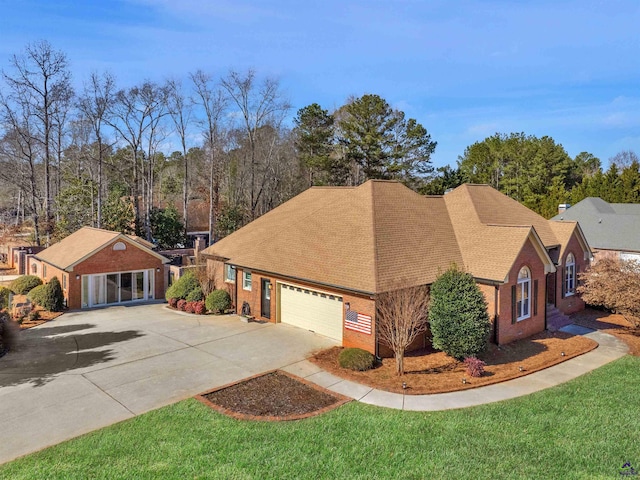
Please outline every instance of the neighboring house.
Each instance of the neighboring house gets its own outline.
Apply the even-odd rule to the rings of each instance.
[[[595,261],[604,256],[614,256],[621,259],[640,260],[640,204],[634,204],[608,203],[597,197],[589,197],[561,212],[551,220],[560,221],[578,221],[593,251]]]
[[[165,289],[165,270],[164,265],[168,260],[149,248],[152,244],[136,237],[111,231],[88,227],[84,227],[57,243],[30,258],[27,273],[37,275],[46,282],[57,276],[60,282],[69,308],[75,309],[140,301],[163,298]]]
[[[453,263],[473,274],[485,297],[493,324],[492,341],[502,344],[540,332],[546,328],[546,302],[555,305],[563,312],[570,313],[584,308],[584,304],[575,294],[576,274],[589,263],[589,248],[577,223],[551,222],[487,185],[464,185],[443,196],[421,196],[397,182],[373,180],[357,187],[313,187],[202,251],[216,288],[228,288],[239,313],[246,302],[257,319],[287,323],[311,330],[337,340],[345,346],[359,347],[378,354],[380,350],[376,333],[376,298],[379,293],[419,285],[429,285]]]

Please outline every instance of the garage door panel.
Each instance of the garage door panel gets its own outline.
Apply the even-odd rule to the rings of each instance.
[[[281,310],[280,317],[281,322],[309,330],[342,342],[342,319],[343,307],[342,298],[328,293],[280,283],[280,306]]]

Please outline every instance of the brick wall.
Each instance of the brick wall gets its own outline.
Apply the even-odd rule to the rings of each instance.
[[[546,308],[545,295],[545,280],[544,265],[530,240],[527,240],[509,273],[509,283],[499,286],[498,299],[498,311],[497,344],[504,344],[539,333],[545,329],[545,312]],[[531,270],[531,317],[512,323],[512,286],[517,285],[518,272],[525,266]],[[537,298],[534,297],[535,293],[534,283],[537,279]],[[537,309],[533,307],[537,301]]]
[[[342,297],[344,306],[348,302],[351,309],[372,317],[372,334],[368,335],[350,330],[344,329],[344,318],[345,312],[343,307],[343,346],[348,347],[357,347],[375,353],[375,301],[367,296],[359,295],[349,292],[323,287],[309,282],[291,281],[279,276],[267,275],[257,271],[251,271],[252,277],[252,286],[251,291],[243,290],[243,268],[236,268],[236,285],[228,283],[224,286],[230,293],[233,300],[237,290],[237,297],[234,304],[237,314],[241,313],[242,305],[245,301],[249,303],[252,315],[257,319],[274,323],[278,322],[278,291],[276,287],[278,282],[296,285]],[[263,279],[268,279],[272,287],[271,291],[270,308],[271,314],[269,319],[261,316],[262,283]],[[218,286],[220,281],[224,284],[223,278],[224,266],[223,262],[208,259],[208,266],[211,270],[210,274]]]
[[[576,265],[576,287],[578,281],[579,273],[585,272],[589,264],[589,260],[584,258],[584,252],[579,242],[575,233],[574,233],[568,243],[562,256],[559,260],[558,270],[556,273],[556,307],[562,312],[568,315],[585,309],[585,304],[577,293],[563,296],[563,287],[565,279],[565,269],[567,257],[571,252],[574,256]]]
[[[78,309],[82,307],[82,275],[123,272],[154,269],[154,284],[155,288],[154,295],[155,299],[163,299],[165,290],[165,270],[161,260],[150,254],[126,242],[126,250],[118,251],[113,250],[113,242],[74,267],[68,275],[67,301],[70,309]],[[49,265],[47,269],[47,277],[52,278],[50,271],[62,274],[61,270]],[[81,277],[76,280],[76,276]]]

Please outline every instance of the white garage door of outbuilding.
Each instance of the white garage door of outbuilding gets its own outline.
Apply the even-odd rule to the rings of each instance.
[[[343,304],[342,297],[327,293],[287,284],[278,284],[280,296],[280,322],[292,325],[309,330],[336,340],[342,343],[343,331]]]

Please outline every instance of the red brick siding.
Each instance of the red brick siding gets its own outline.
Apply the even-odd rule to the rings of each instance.
[[[499,311],[497,339],[497,344],[505,344],[519,339],[528,337],[544,330],[545,326],[545,280],[544,265],[530,240],[527,240],[509,273],[509,282],[499,287],[498,301],[499,305]],[[518,273],[524,265],[531,270],[531,317],[512,324],[512,286],[517,284]],[[537,299],[534,298],[534,280],[538,280],[538,286]],[[537,301],[537,315],[533,314],[535,301]]]
[[[568,296],[562,297],[562,292],[564,280],[566,260],[569,253],[574,255],[576,266],[576,284],[578,280],[578,273],[585,272],[590,262],[584,258],[584,252],[577,238],[575,232],[569,241],[557,268],[556,277],[556,307],[562,312],[568,315],[585,309],[585,304],[577,293]]]
[[[279,305],[277,283],[293,284],[311,289],[318,290],[342,297],[344,306],[348,302],[351,309],[372,317],[372,331],[371,335],[344,329],[344,307],[343,311],[343,346],[348,347],[355,347],[364,349],[375,354],[375,301],[367,296],[359,295],[335,289],[327,288],[308,282],[292,281],[282,277],[271,275],[266,275],[256,271],[252,271],[252,290],[248,291],[242,288],[242,282],[243,268],[237,268],[236,275],[237,286],[227,284],[233,299],[237,288],[237,299],[235,307],[237,313],[241,312],[243,302],[248,302],[253,316],[258,319],[277,323],[279,314],[276,307]],[[261,317],[262,279],[268,279],[271,283],[271,314],[269,319]],[[212,277],[216,283],[223,278],[217,271],[224,272],[223,262],[208,260],[210,267],[215,272]],[[218,264],[223,266],[218,269]]]
[[[154,256],[126,242],[127,250],[119,251],[114,251],[111,243],[74,267],[68,275],[67,300],[69,309],[78,309],[82,307],[82,275],[88,275],[154,269],[155,299],[163,299],[165,290],[164,281],[165,276],[162,261]],[[62,282],[62,271],[50,265],[47,265],[47,278],[50,279],[55,273]],[[76,276],[81,277],[76,280]]]
[[[495,340],[495,318],[498,313],[496,309],[496,287],[492,285],[477,284],[479,289],[483,294],[487,303],[487,310],[491,323],[491,329],[489,338],[491,342]]]

